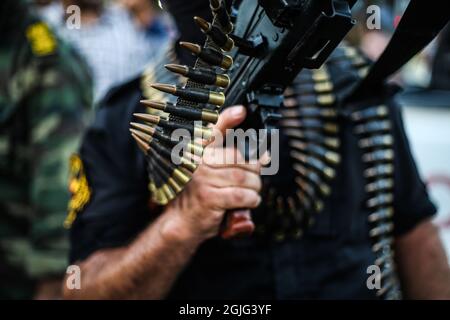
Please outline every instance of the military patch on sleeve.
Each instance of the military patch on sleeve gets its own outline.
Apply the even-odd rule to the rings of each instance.
[[[26,35],[30,43],[33,54],[37,56],[46,56],[54,53],[57,47],[57,43],[55,37],[50,30],[47,24],[40,22],[35,23],[28,26],[26,31]]]
[[[70,163],[69,190],[71,193],[71,198],[68,205],[68,214],[64,222],[64,228],[70,228],[72,224],[76,218],[78,213],[82,210],[89,201],[91,196],[91,191],[85,173],[82,161],[78,154],[73,154],[70,159]]]

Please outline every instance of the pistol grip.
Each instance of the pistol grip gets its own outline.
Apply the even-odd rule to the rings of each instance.
[[[250,210],[246,209],[238,209],[234,210],[226,211],[224,220],[221,229],[220,234],[223,239],[230,239],[232,238],[248,236],[252,234],[255,228],[254,224],[251,218]]]

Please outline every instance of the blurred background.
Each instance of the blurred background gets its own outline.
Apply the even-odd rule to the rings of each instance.
[[[94,101],[98,102],[110,88],[126,81],[139,74],[149,62],[153,61],[158,55],[166,50],[169,40],[175,36],[175,28],[169,15],[162,11],[162,6],[159,1],[151,0],[35,0],[35,6],[41,17],[51,25],[61,38],[73,45],[85,58],[92,72],[94,83]],[[78,14],[80,19],[75,19]]]
[[[166,52],[172,41],[177,38],[177,30],[169,15],[163,9],[165,1],[151,0],[17,0],[27,4],[28,10],[49,26],[52,34],[71,47],[85,62],[92,81],[91,87],[92,93],[90,102],[84,103],[85,114],[83,121],[87,124],[98,103],[110,89],[138,76],[142,73],[146,66]],[[432,197],[439,210],[435,220],[439,227],[450,257],[450,30],[448,26],[428,48],[415,57],[391,79],[405,88],[399,97],[404,109],[405,124],[415,158],[423,179],[427,182]],[[379,56],[387,44],[407,5],[407,0],[361,1],[353,10],[358,23],[345,40],[359,47],[374,61]],[[61,274],[52,275],[53,286],[37,286],[32,296],[36,298],[59,298],[60,278],[64,270],[60,269]],[[367,12],[367,7],[374,4],[379,6],[381,27],[374,30],[368,28],[366,22],[371,14]],[[30,271],[44,260],[33,260]],[[71,187],[80,188],[81,180],[75,180]],[[4,78],[0,85],[9,86],[8,78]],[[44,41],[41,33],[36,33],[38,41]],[[45,47],[41,42],[41,51],[49,48],[47,42]],[[79,65],[69,60],[76,70]],[[67,151],[63,160],[69,162]],[[15,24],[11,23],[9,27],[13,31]],[[82,130],[78,130],[78,139],[82,134]],[[22,298],[28,295],[18,295],[14,297]],[[71,151],[76,151],[76,147],[72,147]],[[2,12],[3,17],[9,12]],[[0,95],[0,106],[3,101]],[[0,75],[2,65],[0,60]],[[61,219],[65,219],[65,212]]]

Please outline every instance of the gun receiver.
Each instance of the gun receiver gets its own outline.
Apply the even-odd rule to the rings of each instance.
[[[229,72],[231,83],[229,87],[225,92],[226,98],[225,105],[230,106],[238,104],[244,104],[248,106],[250,112],[246,126],[271,129],[279,116],[278,111],[282,103],[282,93],[304,67],[311,69],[320,67],[355,23],[351,16],[350,9],[355,1],[321,0],[261,0],[257,1],[249,0],[242,0],[239,6],[239,14],[236,18],[234,31],[232,36],[236,46],[231,53],[234,63]]]

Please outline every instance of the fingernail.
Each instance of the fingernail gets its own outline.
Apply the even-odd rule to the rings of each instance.
[[[264,166],[268,165],[271,161],[271,157],[269,151],[265,151],[263,155],[260,159],[261,164]]]
[[[231,112],[232,116],[234,117],[238,117],[242,114],[243,110],[243,106],[236,106],[235,108],[234,106]]]

